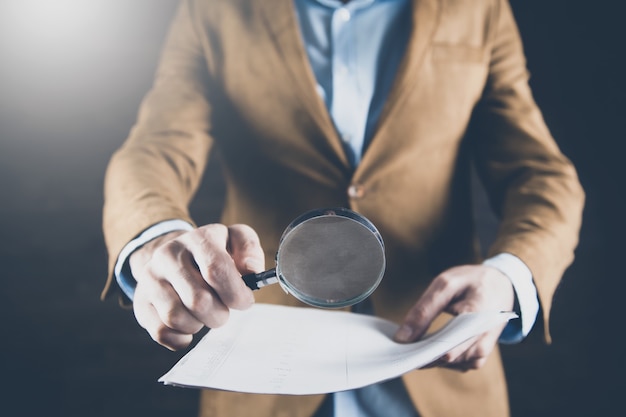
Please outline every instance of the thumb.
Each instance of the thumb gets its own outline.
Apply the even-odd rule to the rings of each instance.
[[[394,340],[400,343],[414,342],[423,336],[426,332],[435,318],[446,309],[449,304],[458,294],[459,288],[457,280],[449,280],[449,274],[442,274],[436,277],[413,307],[407,313],[402,324],[394,336]]]
[[[228,247],[231,255],[239,272],[243,274],[255,272],[254,273],[262,272],[265,268],[265,256],[257,233],[249,226],[242,224],[237,224],[228,227],[229,234]]]

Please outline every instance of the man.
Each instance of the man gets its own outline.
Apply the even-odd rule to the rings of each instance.
[[[241,274],[260,271],[273,260],[283,228],[298,215],[312,208],[346,206],[365,215],[378,227],[386,244],[387,268],[383,281],[365,305],[356,307],[400,323],[396,338],[400,343],[413,341],[454,313],[488,310],[517,310],[522,317],[457,347],[428,369],[413,371],[396,380],[355,391],[323,396],[270,396],[208,391],[202,393],[201,415],[309,416],[313,415],[502,416],[508,414],[506,384],[496,344],[521,341],[533,327],[540,304],[547,337],[551,298],[562,274],[574,257],[584,196],[573,167],[554,142],[531,95],[520,38],[507,0],[356,0],[341,2],[334,0],[189,0],[181,3],[166,42],[154,85],[144,102],[137,122],[125,144],[113,157],[106,175],[104,229],[111,260],[105,295],[119,286],[132,302],[137,321],[159,343],[171,349],[185,348],[199,329],[227,325],[229,309],[245,309],[255,302],[298,304],[274,285],[254,294],[242,283]],[[186,208],[198,187],[211,151],[218,156],[226,187],[222,223],[196,227]],[[501,222],[487,259],[481,262],[472,218],[470,172],[474,163]]]

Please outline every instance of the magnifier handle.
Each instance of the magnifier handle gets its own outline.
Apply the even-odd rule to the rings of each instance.
[[[257,274],[253,273],[244,275],[242,278],[247,286],[252,290],[256,290],[261,288],[278,282],[278,279],[276,275],[276,268],[271,269]]]

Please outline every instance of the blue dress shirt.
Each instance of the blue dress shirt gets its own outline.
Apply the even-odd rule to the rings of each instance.
[[[407,0],[352,0],[345,5],[337,0],[296,0],[295,3],[303,40],[310,63],[318,84],[318,92],[325,102],[351,162],[356,166],[359,162],[362,154],[373,134],[380,114],[404,53],[411,28],[411,2]]]

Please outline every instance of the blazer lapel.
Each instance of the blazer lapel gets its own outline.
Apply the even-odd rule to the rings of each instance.
[[[376,147],[379,142],[378,138],[385,130],[386,125],[393,122],[394,114],[406,96],[412,89],[413,85],[418,82],[417,71],[431,42],[440,18],[440,0],[413,0],[412,22],[413,28],[408,42],[406,51],[398,69],[396,77],[379,119],[376,131],[364,155],[358,171],[362,171],[363,166],[369,166],[369,161],[376,152]]]
[[[265,23],[291,77],[298,90],[296,94],[311,117],[323,133],[324,140],[318,144],[328,148],[337,157],[336,161],[345,173],[350,173],[352,169],[325,105],[316,91],[316,81],[305,50],[298,25],[296,13],[292,1],[278,0],[266,0],[257,3]],[[375,153],[377,138],[385,129],[385,125],[392,122],[396,110],[417,80],[416,73],[430,44],[439,20],[440,10],[440,0],[413,0],[413,29],[407,45],[407,50],[398,70],[395,80],[379,120],[376,132],[357,170],[361,170],[369,158],[368,154]]]
[[[352,169],[346,155],[327,109],[323,101],[316,91],[316,81],[303,44],[295,10],[292,1],[278,0],[265,0],[258,3],[265,24],[271,33],[276,47],[280,54],[289,73],[297,87],[297,95],[300,100],[300,104],[304,106],[312,118],[323,133],[324,142],[318,145],[330,147],[331,153],[337,156],[337,161],[342,167],[342,171],[348,173]]]

